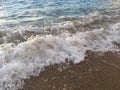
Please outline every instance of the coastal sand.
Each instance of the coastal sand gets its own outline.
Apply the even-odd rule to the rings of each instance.
[[[78,64],[72,64],[68,65],[68,64],[55,65],[48,67],[37,77],[32,77],[28,80],[25,80],[25,84],[22,90],[120,90],[120,56],[118,53],[114,53],[108,52],[103,55],[98,54],[94,52],[89,52],[88,50],[87,55],[85,61],[81,62]]]

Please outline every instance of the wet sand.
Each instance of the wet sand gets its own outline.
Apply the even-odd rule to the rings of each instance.
[[[113,53],[109,52],[104,54],[106,55],[100,55],[96,53],[87,51],[87,55],[86,60],[80,63],[75,65],[74,64],[70,64],[62,65],[64,64],[59,65],[55,65],[48,67],[37,77],[32,77],[28,80],[25,80],[25,84],[22,90],[120,90],[120,55],[116,53]]]

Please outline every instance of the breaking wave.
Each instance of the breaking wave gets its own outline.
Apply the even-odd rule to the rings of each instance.
[[[21,26],[10,29],[10,28],[1,27],[0,32],[0,79],[0,90],[16,90],[20,88],[24,85],[24,79],[28,79],[31,76],[37,76],[39,75],[41,71],[43,71],[46,66],[54,65],[55,64],[66,63],[66,60],[75,64],[80,62],[84,60],[87,51],[102,52],[109,52],[107,51],[115,52],[119,52],[120,50],[120,45],[119,47],[120,41],[120,10],[118,9],[114,9],[116,10],[103,11],[92,13],[86,16],[76,17],[60,17],[49,26],[41,27],[34,27],[29,25],[27,26]]]

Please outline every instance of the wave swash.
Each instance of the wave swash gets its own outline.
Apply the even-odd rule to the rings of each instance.
[[[5,28],[1,27],[0,32],[0,79],[0,90],[16,90],[21,88],[24,84],[24,80],[30,78],[30,76],[37,76],[41,73],[40,72],[44,70],[44,67],[56,64],[65,63],[66,63],[66,59],[71,62],[75,64],[81,62],[79,61],[83,61],[86,55],[86,51],[102,52],[102,53],[110,51],[115,52],[119,52],[120,50],[119,43],[120,45],[120,10],[118,9],[114,9],[116,10],[103,11],[92,13],[86,16],[76,17],[62,17],[58,18],[58,22],[57,23],[53,23],[51,26],[41,27],[24,26],[16,27],[12,30],[9,29],[11,28]]]

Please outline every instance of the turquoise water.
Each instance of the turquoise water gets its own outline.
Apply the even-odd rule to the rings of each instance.
[[[70,61],[74,64],[79,63],[84,60],[92,60],[88,57],[86,59],[87,53],[94,52],[97,59],[99,55],[103,55],[107,52],[116,52],[119,58],[120,46],[120,8],[118,8],[120,0],[113,1],[107,0],[0,0],[0,90],[17,90],[21,88],[24,84],[24,79],[28,79],[32,76],[37,76],[44,71],[46,67],[53,65],[60,64],[60,66],[67,61],[67,66]],[[109,59],[108,62],[104,62],[109,65],[110,65]],[[111,63],[112,66],[115,65]]]
[[[78,16],[88,14],[88,13],[96,11],[96,10],[107,9],[111,8],[117,5],[113,5],[113,2],[109,0],[0,0],[0,25],[14,25],[31,24],[37,24],[41,22],[42,21],[46,21],[46,22],[62,16]]]

